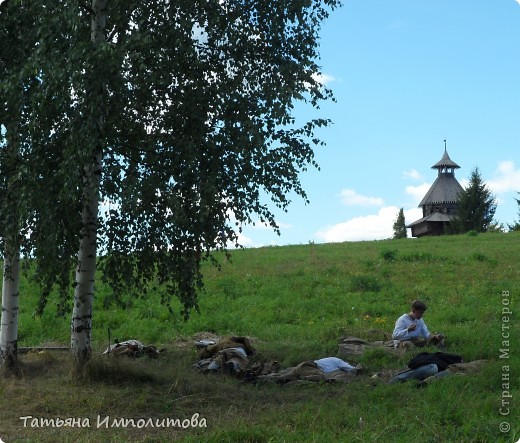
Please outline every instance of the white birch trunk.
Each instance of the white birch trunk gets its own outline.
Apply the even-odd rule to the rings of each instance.
[[[78,256],[78,263],[76,271],[74,301],[71,326],[71,346],[76,366],[79,370],[90,358],[92,353],[91,344],[92,312],[96,266],[98,209],[98,188],[94,186],[95,175],[94,168],[89,168],[86,178],[90,183],[84,185],[90,193],[85,192],[85,200],[82,215],[83,229]]]
[[[76,371],[81,370],[92,355],[91,338],[93,301],[96,266],[99,196],[102,162],[102,148],[103,110],[99,109],[99,116],[97,124],[98,131],[96,145],[93,149],[92,163],[84,168],[82,224],[82,233],[78,258],[78,266],[76,272],[74,302],[71,326],[71,345]],[[96,43],[104,43],[104,36],[106,16],[105,10],[106,0],[92,0],[91,40]],[[96,94],[103,94],[103,84],[101,79],[99,91],[90,91]]]
[[[11,257],[7,253],[4,258],[4,263],[2,293],[2,306],[0,336],[0,366],[12,367],[16,363],[17,353],[18,324],[19,302],[19,261],[20,263],[19,251],[17,251]]]

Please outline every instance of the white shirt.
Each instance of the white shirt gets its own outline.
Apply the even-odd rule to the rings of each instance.
[[[320,370],[325,373],[329,373],[339,369],[347,372],[355,370],[355,368],[346,362],[336,357],[328,357],[313,361],[317,364],[317,365]]]
[[[396,322],[392,337],[395,340],[407,340],[416,339],[421,337],[427,339],[430,337],[430,333],[427,328],[422,318],[417,320],[418,319],[412,319],[409,314],[403,314]],[[407,328],[413,324],[417,324],[416,329],[412,331],[408,331]]]

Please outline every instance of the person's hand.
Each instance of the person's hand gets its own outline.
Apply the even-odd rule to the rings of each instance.
[[[407,329],[408,332],[411,332],[415,330],[417,326],[417,325],[418,324],[414,323],[410,325]]]

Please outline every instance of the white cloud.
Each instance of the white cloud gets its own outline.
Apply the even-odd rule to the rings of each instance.
[[[357,217],[342,223],[327,227],[320,230],[315,234],[317,238],[326,242],[331,242],[354,241],[383,239],[392,237],[393,233],[393,223],[397,217],[400,208],[392,206],[381,208],[376,215],[372,215]]]
[[[250,228],[256,230],[270,230],[274,232],[272,227],[266,222],[257,221],[254,225],[252,224],[246,225]],[[292,228],[292,225],[287,223],[277,222],[279,228],[283,230]]]
[[[256,247],[259,245],[256,245],[254,241],[249,237],[242,233],[237,232],[237,241],[240,246],[248,248]],[[226,246],[228,249],[232,250],[236,249],[234,242],[228,242]]]
[[[406,194],[410,195],[412,196],[415,203],[418,204],[423,198],[431,187],[431,184],[427,183],[423,183],[423,184],[416,186],[407,186],[405,189]]]
[[[504,193],[512,191],[516,192],[520,190],[520,169],[517,169],[513,161],[501,161],[494,173],[494,178],[488,181],[487,184],[490,190],[494,193]],[[516,0],[518,1],[520,4],[520,0]]]
[[[408,179],[419,180],[423,178],[421,174],[416,170],[414,169],[410,169],[412,170],[404,171],[403,174],[403,178]]]
[[[364,196],[359,194],[355,191],[351,189],[343,189],[341,192],[341,196],[343,204],[350,206],[382,206],[384,203],[383,199],[378,197],[370,197]]]
[[[520,0],[515,0],[519,5],[520,5]]]
[[[398,215],[400,208],[393,206],[388,206],[380,209],[377,214],[358,217],[352,219],[345,222],[323,228],[315,234],[316,238],[322,241],[327,242],[360,241],[369,240],[379,240],[393,237],[393,225]],[[406,225],[422,217],[422,208],[413,208],[404,211]]]
[[[266,246],[274,246],[278,245],[278,237],[274,240],[263,241],[258,239],[258,236],[272,235],[276,235],[273,229],[268,223],[257,220],[253,223],[245,223],[241,224],[242,232],[238,232],[238,227],[232,226],[238,237],[238,244],[244,247],[251,248]],[[235,225],[237,221],[235,214],[231,209],[228,209],[227,215],[230,225]],[[294,227],[290,224],[281,222],[277,222],[281,231],[289,230]],[[230,243],[226,246],[231,249],[234,249],[234,245]]]
[[[418,208],[407,209],[409,210],[404,210],[405,220],[405,222],[407,225],[423,217],[423,215],[422,208],[416,207]]]
[[[314,80],[324,86],[336,80],[333,76],[326,74],[322,73],[318,74],[319,73],[314,73],[312,76]]]

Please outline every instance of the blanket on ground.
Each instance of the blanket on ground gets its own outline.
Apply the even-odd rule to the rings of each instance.
[[[292,383],[298,381],[314,382],[327,381],[350,381],[355,374],[339,370],[337,370],[327,373],[320,370],[314,361],[305,361],[294,367],[290,367],[279,371],[258,376],[255,381],[262,382],[272,382],[282,384]]]
[[[205,372],[226,372],[238,376],[243,375],[250,365],[250,357],[255,354],[255,350],[248,338],[243,336],[232,336],[214,341],[199,341],[195,343],[199,357],[199,361],[193,365],[194,367]]]
[[[146,355],[152,358],[157,358],[160,352],[164,352],[164,349],[158,350],[156,346],[152,345],[145,346],[138,340],[131,339],[121,342],[116,340],[115,344],[109,346],[103,353],[103,355],[107,354],[111,354],[117,357],[120,356],[125,356],[134,358],[139,357]]]
[[[476,360],[465,363],[460,363],[451,364],[447,367],[449,371],[454,374],[474,374],[480,371],[487,360],[482,359],[480,360]]]
[[[213,358],[221,351],[228,348],[242,348],[246,353],[249,356],[255,353],[255,350],[250,341],[247,337],[243,336],[233,336],[231,337],[223,338],[216,343],[205,346],[198,346],[199,350],[198,351],[199,358],[202,359]]]

